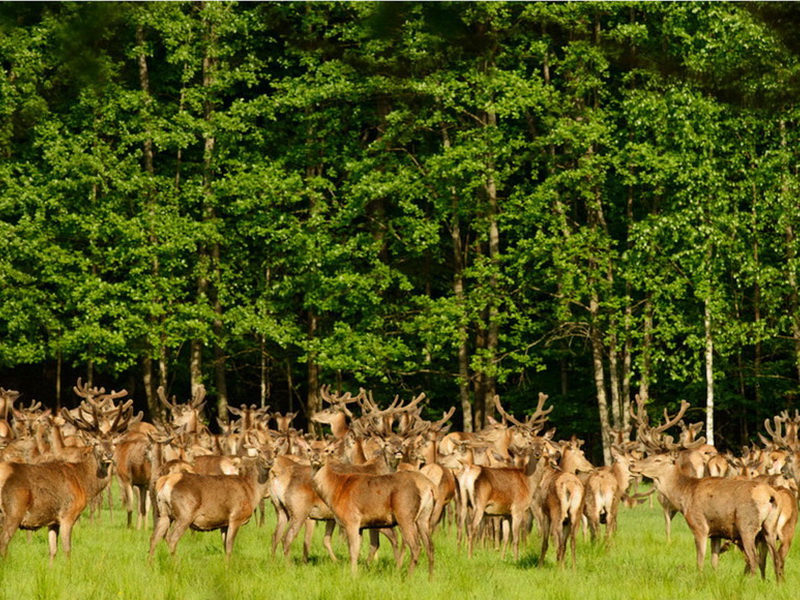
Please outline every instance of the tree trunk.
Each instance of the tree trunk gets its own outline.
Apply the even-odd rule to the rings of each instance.
[[[601,434],[603,449],[604,465],[610,465],[612,461],[611,452],[611,442],[608,399],[606,392],[603,357],[603,343],[601,334],[597,326],[597,322],[599,318],[599,304],[596,294],[592,293],[590,301],[591,333],[591,338],[593,365],[593,370],[601,429]]]
[[[153,139],[149,132],[150,118],[149,109],[152,103],[149,81],[149,71],[145,46],[145,36],[143,24],[139,23],[136,28],[137,53],[140,87],[144,96],[144,105],[146,109],[143,115],[143,121],[148,131],[142,143],[142,154],[144,170],[146,175],[146,193],[148,228],[148,241],[151,252],[151,273],[154,280],[158,280],[160,276],[160,268],[157,250],[159,243],[157,234],[155,230],[156,216],[156,199],[153,187],[154,175],[154,162]],[[150,419],[155,420],[161,417],[163,413],[161,405],[157,398],[156,390],[157,386],[153,371],[152,346],[148,354],[143,360],[143,381],[148,411]],[[151,329],[155,329],[159,326],[158,316],[151,315],[148,320]],[[165,350],[162,346],[159,352],[160,357],[165,354]],[[165,384],[162,377],[161,386]]]
[[[707,443],[714,446],[714,387],[713,364],[713,344],[710,300],[706,298],[704,309],[705,347],[705,368],[707,384],[706,423],[706,433]]]
[[[649,399],[650,376],[652,367],[652,361],[651,354],[653,338],[653,307],[651,298],[648,296],[644,301],[643,318],[642,353],[640,378],[638,395],[646,403]]]
[[[455,189],[450,187],[452,218],[450,230],[453,247],[453,291],[457,304],[460,309],[459,315],[465,318],[466,308],[464,285],[464,270],[466,261],[464,251],[469,245],[463,243],[461,229],[461,221],[459,215],[459,201]],[[469,388],[470,379],[469,370],[469,353],[467,325],[465,319],[461,317],[457,329],[459,341],[458,348],[458,381],[460,404],[462,412],[462,431],[471,433],[474,429],[472,404]],[[446,128],[442,127],[443,147],[449,150],[451,143]]]
[[[313,431],[317,436],[321,436],[321,427],[312,421],[310,417],[322,409],[321,400],[319,393],[320,384],[319,379],[320,370],[315,358],[315,354],[310,352],[307,361],[307,369],[308,387],[305,405],[305,413],[308,420],[308,427],[309,431]],[[318,324],[318,319],[312,310],[308,312],[308,339],[313,340],[316,336],[316,332]]]

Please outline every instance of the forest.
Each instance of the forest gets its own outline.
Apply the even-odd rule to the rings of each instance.
[[[794,3],[494,2],[159,2],[1,3],[0,10],[0,385],[50,406],[75,406],[74,381],[127,390],[151,421],[159,418],[158,386],[185,400],[201,382],[208,390],[210,424],[244,403],[300,412],[296,425],[323,406],[318,389],[371,390],[380,404],[425,392],[431,418],[455,406],[454,429],[478,430],[494,412],[495,394],[516,415],[534,410],[539,392],[549,394],[560,437],[582,436],[595,459],[608,462],[612,430],[629,430],[629,405],[636,394],[648,400],[654,415],[689,400],[688,421],[704,421],[706,438],[726,449],[754,440],[765,419],[794,406],[800,387],[800,201],[800,7]]]

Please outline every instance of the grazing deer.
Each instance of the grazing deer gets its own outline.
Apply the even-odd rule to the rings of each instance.
[[[154,555],[158,542],[165,537],[170,553],[175,554],[177,543],[188,528],[199,531],[221,530],[223,546],[227,559],[231,554],[234,541],[240,527],[249,520],[267,490],[271,460],[259,457],[251,462],[246,473],[238,475],[224,475],[208,476],[185,472],[174,473],[160,477],[156,484],[156,496],[158,508],[158,517],[150,542],[150,556]]]
[[[695,478],[685,475],[678,465],[678,455],[674,454],[655,454],[632,463],[631,471],[653,479],[655,486],[684,516],[695,539],[698,569],[702,572],[706,551],[706,540],[711,537],[712,565],[716,569],[723,539],[738,541],[745,555],[746,571],[753,576],[759,563],[757,545],[766,542],[771,555],[775,557],[775,533],[770,533],[769,526],[778,507],[778,492],[768,484],[755,481],[714,478]],[[776,561],[776,574],[780,570]]]
[[[333,464],[314,461],[311,466],[316,470],[313,476],[314,489],[330,508],[338,522],[342,525],[347,537],[350,556],[351,572],[356,574],[361,529],[384,528],[398,526],[411,554],[408,570],[409,577],[417,564],[422,545],[424,544],[428,558],[429,577],[432,576],[434,565],[434,551],[430,533],[431,517],[435,502],[435,489],[431,481],[420,473],[404,471],[383,475],[341,472]]]
[[[62,414],[68,420],[86,432],[90,445],[80,450],[81,458],[75,462],[54,461],[35,464],[0,462],[0,502],[4,516],[0,540],[0,555],[5,556],[9,542],[18,529],[34,530],[47,526],[51,565],[57,552],[58,538],[60,533],[64,553],[69,557],[71,550],[71,535],[73,526],[89,502],[106,487],[110,479],[110,467],[113,461],[113,438],[126,427],[131,415],[129,410],[124,414],[120,411],[111,426],[104,432],[99,431],[97,414],[91,422],[72,417],[65,409]]]

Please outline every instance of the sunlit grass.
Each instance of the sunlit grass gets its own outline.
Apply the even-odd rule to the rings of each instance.
[[[540,541],[535,531],[528,538],[518,562],[509,551],[504,560],[493,547],[477,546],[472,560],[457,550],[454,531],[436,532],[436,569],[433,581],[428,581],[424,552],[414,576],[396,571],[388,544],[384,542],[377,562],[369,567],[361,563],[359,575],[353,579],[348,570],[346,545],[337,533],[333,545],[341,561],[337,564],[331,563],[321,545],[322,527],[317,528],[309,564],[301,564],[301,539],[296,540],[289,561],[269,555],[273,518],[261,529],[253,521],[240,530],[230,562],[225,562],[219,532],[186,534],[179,543],[176,557],[170,556],[163,542],[151,561],[148,557],[150,531],[127,530],[124,513],[116,508],[112,520],[107,511],[99,521],[91,522],[85,514],[74,531],[72,560],[59,553],[52,567],[48,566],[46,530],[36,531],[28,542],[26,532],[17,532],[5,560],[0,562],[0,599],[49,598],[176,600],[239,598],[301,599],[368,598],[422,600],[426,598],[489,598],[506,600],[540,598],[588,600],[592,599],[633,598],[639,600],[673,598],[689,599],[794,598],[800,581],[800,568],[794,548],[787,563],[786,583],[778,587],[770,569],[767,581],[742,576],[744,561],[738,550],[723,554],[718,572],[708,566],[703,574],[696,572],[694,542],[680,515],[674,521],[672,543],[666,544],[660,508],[643,506],[622,511],[617,538],[609,548],[579,539],[577,569],[558,569],[552,546],[544,567],[536,567]]]

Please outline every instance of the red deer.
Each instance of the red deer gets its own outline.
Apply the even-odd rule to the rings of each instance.
[[[472,556],[475,537],[484,516],[498,516],[510,519],[511,534],[515,560],[519,559],[519,545],[521,537],[522,525],[525,520],[536,490],[534,469],[537,465],[529,460],[525,468],[509,467],[479,467],[470,464],[471,453],[464,452],[461,446],[456,451],[464,457],[459,459],[463,467],[459,474],[459,485],[463,488],[466,498],[462,497],[460,520],[466,518],[466,503],[472,504],[473,510],[472,518],[467,531],[468,547],[468,555]],[[536,411],[523,423],[515,419],[503,410],[498,397],[495,395],[495,404],[502,415],[518,427],[527,431],[532,435],[542,428],[552,407],[543,411],[543,406],[548,397],[540,393]],[[539,436],[533,443],[537,448],[549,443],[549,438]],[[504,556],[507,539],[504,539],[502,554]]]
[[[419,473],[402,471],[386,475],[373,475],[341,472],[333,465],[316,462],[312,465],[316,470],[313,479],[314,489],[331,509],[336,519],[342,526],[347,536],[352,574],[356,574],[361,529],[399,527],[405,544],[409,546],[411,556],[407,574],[412,574],[417,563],[421,549],[420,539],[425,548],[428,558],[429,576],[432,576],[434,565],[434,550],[430,535],[431,516],[435,502],[435,488],[428,478]]]
[[[250,463],[246,474],[208,476],[185,472],[174,473],[160,477],[156,484],[156,496],[158,508],[158,517],[150,542],[150,556],[154,555],[158,542],[165,537],[170,553],[175,554],[177,543],[188,528],[199,531],[221,530],[226,559],[230,557],[234,541],[240,527],[249,520],[267,490],[270,461],[259,457]]]
[[[567,544],[569,540],[573,569],[576,563],[576,537],[583,510],[584,487],[577,475],[563,471],[556,467],[552,458],[545,449],[546,445],[534,446],[534,451],[529,459],[529,465],[535,462],[531,483],[535,491],[533,502],[533,511],[537,513],[541,523],[542,547],[538,562],[538,566],[543,566],[549,543],[549,538],[552,537],[556,548],[558,565],[563,567]]]
[[[117,475],[123,494],[123,499],[127,509],[127,526],[132,527],[133,501],[138,493],[137,529],[142,529],[147,513],[148,499],[148,490],[151,478],[151,463],[148,457],[151,442],[145,434],[129,432],[120,440],[115,449],[115,462]]]
[[[59,533],[64,553],[69,556],[71,549],[71,535],[74,524],[90,501],[104,489],[110,480],[110,467],[113,461],[113,436],[124,429],[131,416],[130,412],[119,412],[115,420],[104,434],[97,429],[98,422],[96,418],[90,423],[80,418],[75,419],[63,410],[63,416],[87,432],[90,445],[81,450],[82,458],[76,462],[53,461],[36,464],[15,463],[11,462],[0,463],[0,501],[5,518],[0,535],[0,555],[5,556],[9,542],[18,529],[34,530],[48,526],[50,564],[56,556]]]
[[[326,521],[326,528],[323,544],[333,562],[338,562],[331,545],[331,539],[335,524],[334,516],[330,509],[314,490],[312,483],[312,469],[310,465],[301,464],[289,456],[279,456],[275,460],[270,476],[270,498],[275,508],[277,519],[276,527],[272,539],[272,554],[276,551],[278,543],[282,540],[284,555],[288,556],[293,541],[302,526],[306,523],[306,536],[303,547],[303,563],[308,561],[313,525],[308,521]]]
[[[612,455],[615,463],[610,467],[599,467],[590,472],[584,480],[585,493],[584,502],[584,515],[587,519],[592,540],[596,540],[601,524],[606,524],[606,539],[610,539],[616,530],[619,504],[625,495],[629,486],[631,475],[629,468],[630,458],[616,448],[612,447]]]
[[[738,541],[745,555],[746,571],[754,575],[759,562],[757,544],[764,543],[769,545],[770,554],[775,556],[774,539],[765,528],[777,508],[778,494],[770,485],[754,481],[713,478],[695,478],[685,475],[679,467],[677,454],[655,454],[632,463],[631,471],[653,479],[656,488],[683,514],[695,540],[698,569],[702,571],[706,552],[706,540],[711,537],[712,565],[716,569],[723,539]]]

